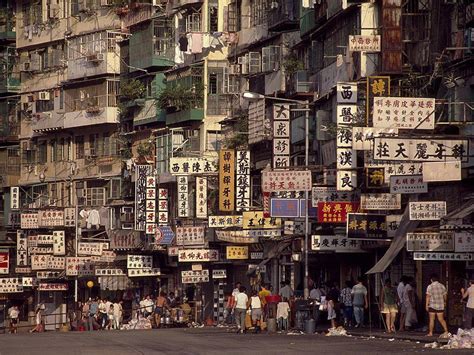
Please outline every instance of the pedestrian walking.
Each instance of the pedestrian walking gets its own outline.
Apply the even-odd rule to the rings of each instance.
[[[11,334],[16,334],[17,332],[18,321],[19,315],[19,310],[17,306],[11,306],[8,311],[8,315],[10,322],[9,321],[10,327],[10,329],[9,330]]]
[[[364,310],[368,308],[367,292],[367,288],[363,284],[363,280],[361,276],[357,278],[358,284],[354,285],[351,292],[352,296],[353,312],[356,323],[355,327],[357,328],[363,326],[364,322]]]
[[[442,327],[445,332],[440,336],[447,336],[448,332],[446,321],[444,319],[444,311],[446,307],[447,297],[447,292],[445,286],[439,282],[439,278],[435,273],[431,277],[431,284],[427,287],[426,296],[426,301],[425,308],[429,315],[429,331],[427,336],[433,336],[434,325],[435,323],[435,318],[437,318]]]
[[[88,323],[88,329],[89,331],[93,331],[94,329],[94,325],[98,316],[98,304],[97,299],[92,299],[90,302],[89,307],[88,320],[87,325]]]
[[[233,295],[232,297],[232,293],[228,292],[225,296],[226,297],[226,301],[224,315],[224,323],[229,324],[234,324],[233,317],[234,319],[233,314],[235,306],[235,299]]]
[[[108,310],[107,315],[107,321],[108,321],[107,325],[107,329],[110,330],[113,328],[114,324],[114,306],[115,305],[111,304]]]
[[[119,330],[120,330],[122,322],[123,316],[123,301],[119,301],[114,303],[114,311],[113,315],[114,323],[114,329]]]
[[[352,284],[349,280],[345,282],[345,287],[341,290],[340,299],[343,313],[344,323],[344,327],[348,327],[352,326],[353,311],[352,296]]]
[[[403,323],[401,318],[400,326],[399,330],[401,331],[410,330],[413,324],[417,322],[416,310],[415,295],[415,291],[413,285],[413,277],[406,277],[405,281],[405,285],[403,289],[402,296],[402,303]]]
[[[331,323],[331,328],[335,329],[337,325],[336,322],[337,316],[337,312],[340,308],[339,305],[339,301],[340,293],[335,282],[330,283],[330,289],[327,296],[328,306],[328,319]]]
[[[161,318],[164,314],[165,308],[167,307],[167,303],[168,301],[166,297],[166,293],[163,291],[161,291],[159,297],[158,296],[155,303],[154,316],[156,328],[160,328]]]
[[[245,294],[246,288],[242,285],[239,290],[239,293],[235,296],[236,302],[235,306],[234,311],[235,316],[238,329],[237,332],[240,333],[244,333],[245,331],[245,323],[246,313],[248,305],[248,297],[246,293]]]
[[[259,297],[261,302],[263,315],[263,319],[266,320],[268,316],[268,307],[266,297],[271,295],[270,289],[270,285],[262,284],[260,292],[258,294]]]
[[[395,332],[395,320],[398,312],[397,301],[397,295],[391,283],[391,279],[386,279],[380,297],[381,313],[385,315],[387,333]]]
[[[463,288],[461,289],[461,293],[462,299],[466,299],[467,297],[467,303],[465,308],[464,317],[464,329],[468,330],[472,329],[472,326],[474,318],[474,278],[470,280],[470,284],[469,288],[465,289]]]
[[[43,332],[44,330],[44,326],[43,321],[44,311],[45,307],[44,304],[38,304],[36,309],[35,312],[35,324],[36,322],[35,328],[31,329],[30,332],[30,333],[37,332]]]
[[[255,333],[259,333],[261,329],[260,324],[262,316],[262,304],[259,296],[257,291],[253,289],[252,294],[250,300],[251,316],[252,324],[255,329]]]
[[[404,306],[403,305],[403,297],[404,291],[407,281],[407,277],[403,275],[401,278],[399,283],[397,287],[397,294],[399,302],[399,316],[400,314],[399,321],[399,331],[404,331],[405,326],[406,310]]]
[[[290,310],[290,306],[287,298],[283,298],[278,304],[277,306],[277,310],[276,315],[278,323],[278,328],[281,330],[288,330],[288,325],[289,327],[288,321]]]
[[[105,300],[100,300],[98,306],[98,310],[99,314],[98,318],[100,329],[104,330],[106,327],[108,323],[107,317],[107,313],[108,311],[106,307],[106,303]]]
[[[324,294],[324,293],[320,287],[315,283],[314,283],[309,295],[310,300],[312,301],[312,305],[313,309],[312,316],[317,326],[317,324],[318,324],[321,312],[320,308],[321,302],[321,298]]]

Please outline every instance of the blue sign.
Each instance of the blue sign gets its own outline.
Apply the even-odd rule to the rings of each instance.
[[[270,213],[271,217],[290,217],[295,218],[299,216],[300,208],[298,199],[271,198],[270,207]]]
[[[175,236],[173,231],[170,226],[157,226],[155,236],[155,243],[159,245],[171,245],[172,242]]]

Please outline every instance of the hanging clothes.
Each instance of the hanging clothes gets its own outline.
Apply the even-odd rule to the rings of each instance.
[[[179,47],[180,51],[184,52],[188,51],[188,39],[187,37],[183,35],[184,36],[180,36],[178,43],[179,43]]]
[[[202,34],[202,47],[203,49],[211,47],[210,46],[211,36],[209,33],[206,33]]]
[[[101,225],[105,227],[105,229],[109,229],[110,228],[109,219],[109,213],[110,209],[106,207],[101,207],[98,212],[99,212],[100,224]]]
[[[191,36],[192,40],[191,47],[191,53],[195,54],[200,53],[202,53],[203,45],[203,37],[202,33],[192,33]]]
[[[89,214],[87,218],[87,228],[89,229],[93,227],[91,226],[94,226],[98,229],[100,225],[100,216],[98,211],[93,209],[89,211]]]

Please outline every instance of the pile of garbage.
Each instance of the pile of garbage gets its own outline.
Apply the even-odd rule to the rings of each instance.
[[[474,348],[474,329],[466,330],[459,328],[456,334],[449,334],[448,341],[446,345],[442,345],[438,342],[428,343],[430,344],[424,344],[426,348],[452,349],[469,349]]]
[[[140,319],[133,319],[128,322],[128,324],[124,324],[121,329],[128,330],[145,330],[152,329],[152,324],[150,320],[149,319],[140,317]]]
[[[328,334],[327,332],[326,336],[348,336],[346,329],[341,326],[340,326],[336,328],[332,328],[328,329]]]

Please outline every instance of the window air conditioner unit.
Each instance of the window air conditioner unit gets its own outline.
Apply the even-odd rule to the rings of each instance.
[[[38,100],[46,101],[50,100],[50,93],[47,91],[40,91],[38,94]]]
[[[239,64],[231,64],[229,68],[229,74],[232,75],[240,75],[241,73],[241,65]]]
[[[87,55],[86,57],[86,61],[89,62],[98,62],[103,61],[105,57],[104,54],[105,53],[95,53],[97,54]]]

